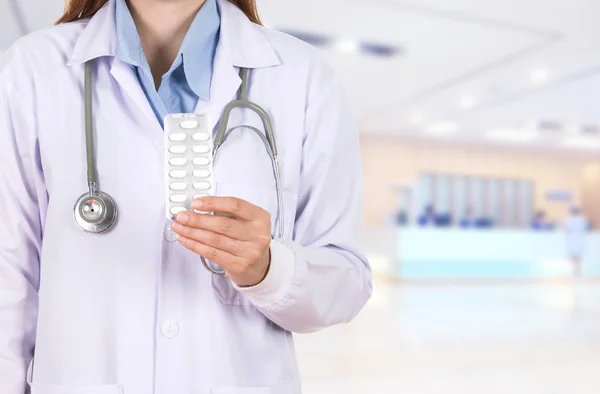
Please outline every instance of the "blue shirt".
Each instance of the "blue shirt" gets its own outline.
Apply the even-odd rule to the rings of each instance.
[[[220,14],[215,0],[207,0],[196,16],[186,35],[176,58],[169,71],[163,75],[160,87],[156,90],[151,71],[142,47],[137,29],[125,0],[117,0],[115,18],[117,38],[116,49],[116,57],[132,66],[143,90],[160,124],[164,127],[164,117],[170,113],[193,113],[199,100],[209,101],[214,58],[220,30]]]

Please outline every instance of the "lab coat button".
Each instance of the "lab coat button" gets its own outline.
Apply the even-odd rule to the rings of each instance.
[[[165,228],[164,232],[164,236],[167,241],[171,242],[175,242],[176,240],[176,233],[172,230],[171,225],[169,225]]]
[[[179,332],[179,327],[177,323],[173,321],[168,321],[164,322],[161,328],[161,332],[164,337],[167,338],[171,339],[177,336]]]

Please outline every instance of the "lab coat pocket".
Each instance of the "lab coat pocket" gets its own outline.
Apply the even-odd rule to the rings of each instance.
[[[31,388],[31,394],[124,394],[122,387],[117,385],[96,385],[92,386],[68,385],[53,385],[32,383],[30,386]]]
[[[271,214],[271,226],[275,226],[277,213],[277,198],[274,190],[268,190],[249,183],[245,184],[237,182],[233,183],[219,182],[215,185],[216,195],[224,197],[234,197],[242,199],[267,211]],[[250,306],[250,301],[241,293],[235,290],[229,278],[216,275],[212,275],[211,281],[213,290],[216,295],[223,304],[231,305]]]

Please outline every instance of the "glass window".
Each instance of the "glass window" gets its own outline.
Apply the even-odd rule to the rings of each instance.
[[[435,194],[434,207],[437,213],[441,214],[445,214],[450,213],[451,209],[450,205],[451,195],[451,186],[450,177],[446,175],[437,175],[435,181],[435,188],[434,186]]]
[[[515,227],[517,224],[517,192],[516,181],[512,180],[503,180],[502,184],[503,188],[503,205],[502,203],[503,211],[503,216],[502,220],[504,225],[510,227]]]
[[[474,217],[478,218],[482,216],[484,211],[483,180],[482,178],[471,178],[469,192],[470,196],[469,200],[469,204],[473,212]]]
[[[500,204],[501,198],[501,181],[497,179],[489,179],[487,183],[486,196],[486,203],[485,216],[491,218],[496,225],[501,224],[501,208]]]
[[[433,203],[433,176],[430,174],[422,174],[420,178],[419,186],[418,195],[417,201],[419,201],[419,215],[424,211],[425,206]]]
[[[518,225],[525,227],[529,226],[530,221],[533,213],[533,182],[529,180],[523,180],[519,182],[518,199]]]
[[[464,216],[468,201],[467,188],[467,178],[465,177],[458,176],[452,178],[453,182],[452,192],[453,196],[452,201],[453,205],[452,214],[455,221],[459,220]]]
[[[495,226],[516,227],[527,227],[533,212],[534,189],[535,185],[532,180],[524,180],[472,177],[457,175],[423,173],[420,177],[418,192],[416,199],[420,215],[428,204],[432,204],[439,215],[449,214],[455,224],[465,215],[466,210],[470,207],[475,218],[490,218]]]

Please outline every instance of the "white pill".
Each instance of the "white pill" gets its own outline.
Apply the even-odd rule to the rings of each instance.
[[[201,169],[203,170],[194,170],[193,173],[194,177],[201,178],[206,178],[210,176],[210,171],[205,169]]]
[[[187,175],[187,171],[183,170],[174,170],[169,172],[169,176],[172,178],[182,178],[186,176]]]
[[[187,183],[185,182],[174,182],[170,184],[170,189],[173,190],[179,191],[181,190],[185,190],[187,187]]]
[[[201,214],[205,215],[210,213],[211,212],[203,211],[194,210],[195,213]]]
[[[174,145],[169,148],[169,152],[171,153],[178,154],[185,153],[187,149],[186,146],[182,145]]]
[[[194,158],[193,160],[193,164],[202,166],[209,165],[211,160],[211,159],[207,157],[202,157],[204,158]]]
[[[207,133],[196,133],[191,137],[196,141],[207,141],[210,137],[211,136]]]
[[[184,133],[173,133],[169,135],[169,140],[172,141],[178,141],[176,142],[184,141],[186,138],[186,134]]]
[[[169,160],[169,164],[175,166],[182,166],[186,164],[187,163],[187,159],[183,158],[172,158]]]
[[[170,201],[176,203],[182,203],[187,201],[187,196],[185,195],[174,195],[170,196]]]
[[[174,215],[176,215],[181,212],[186,211],[186,208],[184,207],[174,207],[170,209],[170,213]]]
[[[193,196],[193,199],[195,199],[209,196],[209,194],[197,194]]]
[[[211,186],[210,183],[206,182],[197,182],[193,184],[194,189],[199,190],[206,190],[210,189]]]
[[[180,127],[184,128],[185,129],[190,129],[198,127],[199,124],[197,120],[192,119],[188,119],[181,122],[180,123]]]
[[[196,145],[194,146],[193,147],[193,152],[198,153],[205,153],[209,152],[210,149],[209,146],[205,145]]]

